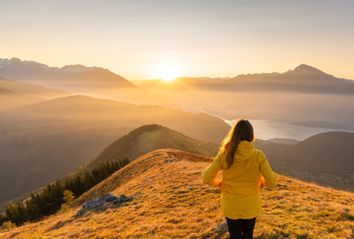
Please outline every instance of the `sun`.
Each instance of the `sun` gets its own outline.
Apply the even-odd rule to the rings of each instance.
[[[169,63],[164,63],[156,66],[155,70],[155,74],[158,79],[160,79],[165,82],[171,82],[173,81],[179,76],[180,72],[178,67],[177,66],[177,65]]]

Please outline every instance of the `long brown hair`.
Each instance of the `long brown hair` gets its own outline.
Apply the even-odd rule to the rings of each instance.
[[[254,140],[254,135],[253,128],[251,124],[248,120],[241,119],[232,127],[228,134],[224,139],[222,143],[222,145],[220,149],[222,152],[226,152],[226,158],[225,156],[227,167],[227,169],[231,167],[233,165],[234,161],[234,156],[237,150],[238,144],[239,146],[240,141],[245,140],[250,142]]]

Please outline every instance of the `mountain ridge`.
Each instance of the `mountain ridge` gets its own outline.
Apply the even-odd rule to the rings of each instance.
[[[187,136],[179,132],[158,124],[149,124],[138,127],[127,134],[121,137],[108,146],[93,160],[85,166],[90,168],[99,163],[115,161],[121,158],[126,157],[131,160],[133,160],[138,157],[151,151],[162,148],[173,148],[183,150],[187,152],[196,153],[212,156],[217,154],[218,146],[213,143],[203,142]]]
[[[14,57],[9,59],[7,58],[0,58],[0,69],[3,68],[13,65],[20,65],[18,66],[25,65],[31,68],[31,66],[38,69],[44,69],[50,71],[50,70],[54,70],[58,71],[62,70],[70,72],[72,71],[75,72],[83,72],[93,70],[103,71],[107,72],[111,72],[111,71],[105,68],[96,66],[87,66],[80,64],[73,64],[65,65],[61,67],[56,67],[30,60],[30,61],[26,60],[22,60],[19,58]]]
[[[354,80],[350,80],[341,78],[337,78],[318,69],[312,66],[304,64],[301,64],[293,69],[282,73],[277,72],[267,73],[242,74],[232,77],[217,77],[213,78],[207,77],[180,77],[176,80],[180,84],[184,84],[195,89],[230,91],[244,92],[265,91],[280,91],[289,92],[310,93],[333,94],[354,94]],[[147,85],[147,87],[152,87],[158,83]]]
[[[114,73],[107,69],[100,67],[92,66],[94,67],[88,67],[80,64],[68,65],[61,67],[52,67],[45,64],[32,61],[28,61],[17,58],[13,58],[9,59],[0,59],[0,76],[11,79],[22,81],[65,90],[74,91],[86,89],[86,90],[91,89],[92,91],[96,88],[102,90],[126,88],[135,88],[136,86],[132,83],[118,74]]]

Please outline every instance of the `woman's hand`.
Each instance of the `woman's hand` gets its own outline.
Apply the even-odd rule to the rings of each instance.
[[[222,189],[223,185],[223,181],[218,179],[216,180],[215,181],[214,186],[218,188]]]
[[[263,175],[260,179],[260,189],[264,189],[266,185],[266,183],[264,178]]]

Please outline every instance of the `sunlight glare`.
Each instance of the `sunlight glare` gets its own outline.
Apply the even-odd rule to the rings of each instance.
[[[166,64],[160,64],[156,67],[155,72],[156,77],[160,79],[165,82],[171,82],[175,80],[179,75],[180,74],[179,69],[175,64],[170,64],[164,63]]]

